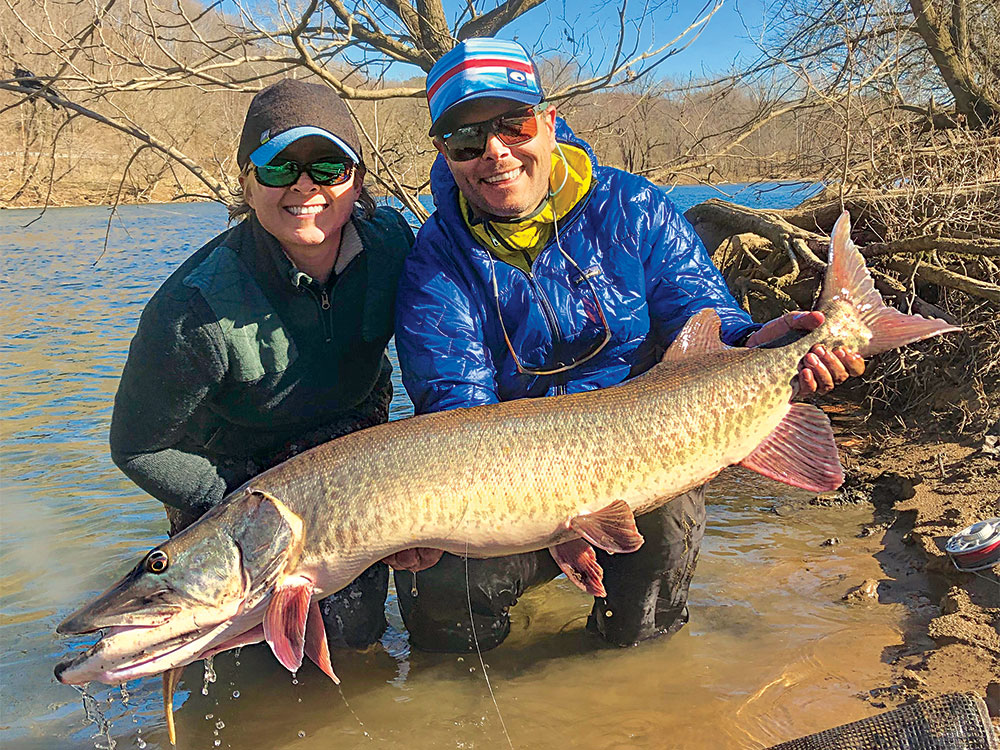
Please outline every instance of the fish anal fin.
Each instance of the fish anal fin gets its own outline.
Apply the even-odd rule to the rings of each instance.
[[[746,458],[741,461],[739,465],[765,476],[795,487],[818,492],[829,491],[837,488],[843,483],[843,473],[829,418],[818,408],[808,404],[796,403],[791,405],[789,412],[767,438]]]
[[[162,679],[164,710],[169,742],[172,746],[176,744],[176,731],[173,712],[173,696],[177,685],[184,670],[183,666],[170,669],[166,671],[162,674]]]
[[[265,639],[278,661],[290,671],[295,672],[300,668],[303,658],[307,620],[313,589],[312,581],[300,576],[288,576],[276,587],[266,611],[263,624]]]
[[[609,553],[628,553],[639,549],[643,542],[643,538],[636,528],[634,514],[626,502],[622,500],[618,500],[595,512],[578,515],[568,521],[567,526],[591,544]]]
[[[663,356],[661,361],[665,362],[681,360],[690,357],[703,355],[707,353],[725,350],[729,348],[721,341],[721,321],[714,309],[708,308],[702,310],[689,319]]]
[[[333,670],[324,622],[317,601],[313,600],[309,606],[304,649],[307,656],[336,684],[340,684],[340,680]]]
[[[575,539],[549,548],[550,553],[557,564],[570,581],[583,591],[597,597],[606,597],[606,591],[603,585],[603,570],[597,560],[593,547],[583,539]]]

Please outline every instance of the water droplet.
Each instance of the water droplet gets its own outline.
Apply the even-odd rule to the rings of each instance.
[[[214,741],[214,746],[216,747],[220,747],[221,745],[221,740],[218,739]]]
[[[73,689],[81,694],[87,722],[94,725],[98,733],[93,737],[101,737],[107,741],[107,746],[95,742],[95,748],[106,748],[106,750],[115,750],[116,742],[110,735],[112,723],[106,719],[101,709],[98,699],[87,692],[87,688],[73,685]]]
[[[208,695],[208,688],[209,684],[216,682],[217,676],[214,669],[213,657],[204,658],[204,679],[203,683],[202,694],[206,696]]]
[[[464,661],[464,657],[460,656],[457,659],[458,662],[462,662]]]
[[[605,617],[610,618],[614,615],[613,614],[612,610],[606,610],[604,614],[605,614]]]
[[[224,722],[220,719],[221,720],[217,721],[215,725],[216,729],[220,729],[220,730],[225,727],[225,726]]]
[[[240,693],[238,690],[234,690],[232,696],[234,699],[238,699],[240,697]]]
[[[299,730],[298,733],[298,737],[300,738],[304,738],[306,735],[305,731],[301,730]]]
[[[141,750],[145,748],[146,748],[146,743],[143,739],[139,738],[138,737],[137,743],[137,747]]]
[[[214,714],[210,713],[208,714],[206,714],[205,717],[206,720],[210,720],[214,719]]]
[[[295,678],[292,679],[292,684],[294,685],[298,685],[299,683],[299,681]]]

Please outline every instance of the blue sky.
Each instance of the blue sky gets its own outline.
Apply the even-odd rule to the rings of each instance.
[[[688,49],[668,59],[658,67],[658,75],[673,78],[704,77],[724,72],[737,60],[743,63],[756,59],[756,49],[749,36],[759,33],[768,0],[725,0],[723,7],[713,16],[700,36]],[[531,50],[545,50],[568,53],[572,46],[566,39],[567,35],[589,37],[595,58],[611,48],[618,25],[617,13],[621,0],[547,0],[539,7],[535,8],[504,29],[499,36],[507,39],[516,38]],[[628,0],[628,10],[634,17],[645,7],[653,8],[644,27],[641,49],[645,49],[652,43],[657,46],[674,37],[696,18],[709,0]],[[394,64],[388,70],[389,78],[402,79],[424,74],[413,66]],[[466,0],[444,0],[446,14],[452,22],[466,5]],[[268,0],[244,0],[245,7],[254,8],[256,4],[269,5]],[[486,8],[492,7],[497,0],[488,0]],[[229,1],[223,0],[223,7],[229,11]],[[650,38],[649,30],[655,32],[655,39]],[[301,4],[292,0],[293,6]]]
[[[665,61],[658,69],[663,76],[681,78],[706,76],[726,71],[737,58],[742,64],[757,58],[757,51],[750,37],[760,32],[766,7],[765,0],[726,0],[721,9],[714,14],[701,34],[687,49]],[[529,44],[539,38],[539,28],[545,26],[547,18],[565,8],[567,14],[583,19],[579,25],[584,26],[588,20],[595,28],[605,28],[612,34],[618,23],[617,12],[619,3],[615,0],[579,3],[572,0],[549,0],[544,5],[531,11],[501,33],[505,39],[517,34],[520,41]],[[673,0],[658,3],[659,7],[650,14],[659,43],[674,37],[696,18],[703,9],[707,0]],[[565,31],[553,24],[547,27],[540,40],[547,46],[562,48],[567,46],[560,37]],[[629,8],[634,14],[642,7],[642,3],[631,0]]]

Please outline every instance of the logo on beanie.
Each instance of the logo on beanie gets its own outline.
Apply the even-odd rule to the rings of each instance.
[[[270,140],[270,130],[266,128],[260,135],[260,144],[262,145]]]
[[[507,68],[507,77],[509,82],[516,85],[527,86],[527,75],[522,71],[510,68]]]

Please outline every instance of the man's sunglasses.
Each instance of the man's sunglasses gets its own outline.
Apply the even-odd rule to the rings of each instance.
[[[321,186],[331,186],[343,184],[350,180],[354,167],[353,163],[322,159],[304,165],[291,160],[277,161],[261,166],[255,166],[255,175],[258,182],[266,187],[285,187],[295,184],[299,179],[302,173],[306,172],[314,183]]]
[[[496,135],[505,146],[513,146],[525,143],[533,139],[538,133],[537,115],[545,109],[545,105],[541,104],[534,107],[509,113],[487,120],[462,126],[449,133],[439,136],[438,140],[443,146],[450,160],[457,162],[469,161],[480,157],[484,154],[487,142],[491,135]]]

